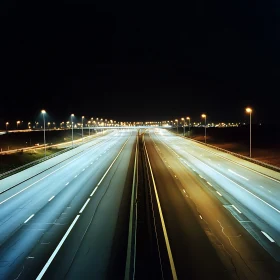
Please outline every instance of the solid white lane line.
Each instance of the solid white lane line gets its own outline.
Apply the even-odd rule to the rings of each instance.
[[[24,223],[27,223],[35,214],[33,214],[26,220],[25,221]]]
[[[231,206],[240,214],[243,213],[234,205]]]
[[[99,187],[96,186],[90,196],[94,196],[93,195],[97,189]]]
[[[207,184],[211,186],[213,185],[211,183],[207,181]]]
[[[51,201],[55,196],[53,196],[47,201]]]
[[[173,280],[178,280],[177,275],[173,258],[170,245],[166,228],[164,220],[160,203],[159,199],[155,182],[152,169],[149,158],[146,146],[144,141],[144,145],[150,171],[154,188],[154,190],[158,207],[160,218],[164,235],[167,251],[171,268],[172,276],[173,276]]]
[[[90,199],[89,197],[79,212],[79,214],[81,214],[89,202],[90,200]]]
[[[245,178],[247,177],[242,176],[235,172],[230,169],[228,169],[228,171],[246,180],[249,181],[249,179]]]
[[[216,191],[219,196],[223,196],[222,195],[220,192]]]
[[[64,185],[66,186],[70,183],[68,182]]]
[[[267,237],[268,240],[269,238],[269,241],[274,243],[275,242],[266,232],[262,231],[260,231],[264,234],[263,235]]]
[[[42,279],[43,276],[53,260],[56,255],[65,241],[67,237],[71,231],[78,219],[79,219],[80,215],[77,215],[72,223],[63,237],[47,262],[40,273],[37,277],[36,280],[38,280]]]

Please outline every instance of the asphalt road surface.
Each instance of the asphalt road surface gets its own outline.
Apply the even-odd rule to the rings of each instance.
[[[96,144],[77,155],[14,187],[0,195],[0,279],[78,279],[105,279],[111,273],[115,275],[114,279],[123,279],[126,254],[122,251],[127,245],[127,237],[130,195],[133,170],[134,149],[136,132],[122,130],[106,136],[101,142]]]
[[[127,266],[127,248],[129,232],[131,228],[135,231],[135,240],[131,239],[135,248],[131,257],[134,279],[279,279],[280,275],[280,215],[280,182],[276,179],[258,172],[252,168],[243,166],[239,161],[229,160],[217,153],[212,149],[175,135],[164,129],[149,129],[136,141],[137,130],[116,130],[116,131],[85,144],[87,148],[38,174],[4,191],[6,182],[10,182],[9,177],[0,181],[0,265],[0,279],[124,279]],[[136,203],[131,203],[132,187],[137,172]],[[131,206],[136,209],[135,226],[130,227]],[[135,146],[139,141],[139,164],[135,165]],[[135,174],[134,166],[139,167]]]
[[[193,279],[202,279],[206,278],[227,279],[226,277],[234,279],[279,279],[279,236],[280,219],[279,212],[279,183],[275,180],[227,160],[193,142],[174,135],[166,130],[156,129],[145,136],[147,148],[149,154],[164,218],[165,218],[167,232],[170,237],[170,244],[178,279],[185,279],[188,275]],[[223,267],[228,276],[216,276],[223,272]]]

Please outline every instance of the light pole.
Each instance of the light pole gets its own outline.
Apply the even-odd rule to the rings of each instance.
[[[185,118],[181,118],[182,121],[183,119],[183,135],[185,138]]]
[[[177,135],[178,133],[178,119],[175,119],[175,122],[177,122]]]
[[[88,125],[89,135],[90,137],[90,123],[92,122],[88,121]]]
[[[73,120],[74,114],[71,114],[71,118],[72,130],[72,149],[73,147]]]
[[[201,117],[204,118],[205,118],[205,145],[206,143],[206,121],[207,117],[206,114],[202,114]]]
[[[188,132],[190,138],[190,117],[185,118],[189,121],[189,126],[188,124],[189,128],[189,134]]]
[[[84,139],[83,138],[83,124],[84,116],[82,116],[82,143]]]
[[[6,131],[7,133],[9,123],[10,122],[6,122]]]
[[[252,109],[248,107],[247,109],[246,107],[246,112],[250,114],[250,159],[252,155],[252,154],[251,151],[252,153],[251,142],[251,135],[252,137],[251,130],[251,119]]]
[[[44,155],[46,158],[46,145],[45,130],[45,116],[46,112],[47,111],[43,110],[41,112],[43,116],[44,130]]]
[[[15,122],[17,123],[17,129],[18,131],[18,127],[20,123],[20,121]]]

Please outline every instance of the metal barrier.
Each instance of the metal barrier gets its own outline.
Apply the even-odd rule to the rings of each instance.
[[[71,147],[66,148],[61,151],[52,154],[46,157],[44,157],[34,161],[32,161],[24,165],[22,165],[14,169],[12,169],[8,171],[1,174],[0,175],[0,180],[12,175],[28,168],[38,164],[47,160],[54,157],[66,152],[72,149],[72,145]],[[76,144],[73,148],[77,147],[80,144]]]
[[[280,172],[280,168],[274,165],[269,164],[252,158],[236,153],[220,148],[213,145],[208,144],[194,139],[181,136],[179,136],[185,139],[187,139],[198,143],[209,147],[235,156],[251,162],[262,166],[265,167],[266,167],[275,171]]]

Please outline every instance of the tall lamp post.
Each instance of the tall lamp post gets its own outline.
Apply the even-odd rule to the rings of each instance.
[[[175,122],[177,122],[177,135],[178,133],[178,119],[175,119]]]
[[[17,130],[20,123],[20,121],[15,122],[17,123]]]
[[[9,122],[6,122],[6,131],[7,133],[8,129]]]
[[[186,117],[186,118],[189,122],[188,126],[189,128],[188,136],[190,137],[190,117]]]
[[[82,116],[82,143],[84,139],[83,138],[83,124],[84,116]]]
[[[205,145],[206,143],[206,124],[207,120],[206,122],[207,117],[206,114],[202,114],[201,117],[205,119]]]
[[[250,159],[252,155],[252,154],[251,139],[252,139],[251,135],[252,137],[251,129],[252,131],[251,126],[251,119],[252,109],[248,107],[247,109],[246,107],[246,112],[250,114]]]
[[[74,114],[71,114],[71,118],[72,132],[72,149],[73,147],[73,120]]]
[[[44,155],[46,158],[46,144],[45,129],[45,116],[46,112],[47,111],[43,110],[41,112],[43,116],[44,130]]]
[[[183,119],[183,135],[185,138],[185,118],[181,118],[182,121]]]

